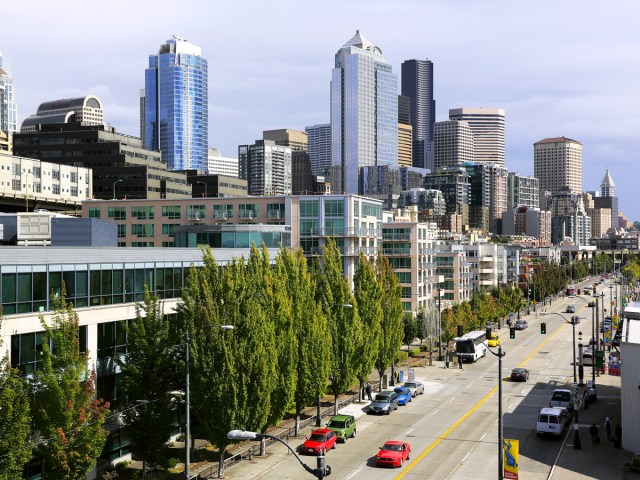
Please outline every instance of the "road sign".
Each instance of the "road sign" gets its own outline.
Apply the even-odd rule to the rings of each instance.
[[[414,381],[415,379],[415,371],[413,368],[409,368],[408,371],[408,381]]]

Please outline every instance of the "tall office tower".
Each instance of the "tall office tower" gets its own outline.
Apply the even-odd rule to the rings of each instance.
[[[315,175],[324,175],[326,170],[331,167],[331,123],[325,124],[318,124],[311,126],[305,127],[305,131],[308,136],[308,150],[310,157],[312,173]]]
[[[369,42],[358,32],[340,48],[335,56],[335,67],[332,72],[331,89],[331,118],[332,164],[340,169],[340,179],[334,190],[343,193],[358,193],[358,188],[360,168],[365,166],[398,165],[398,80],[380,49]]]
[[[611,210],[611,228],[618,228],[618,197],[615,196],[615,185],[610,174],[608,169],[607,169],[601,183],[601,197],[594,197],[595,208],[607,208]]]
[[[263,131],[263,140],[271,140],[277,145],[291,147],[291,190],[292,194],[310,194],[314,191],[310,157],[308,151],[308,133],[291,129],[277,129],[273,130]]]
[[[291,165],[292,151],[290,147],[277,145],[273,140],[256,140],[254,145],[239,145],[239,177],[248,181],[248,195],[290,195],[292,190],[292,176]]]
[[[426,174],[424,178],[424,188],[428,190],[432,189],[436,189],[441,191],[445,200],[447,209],[447,214],[456,214],[462,216],[462,222],[465,226],[469,224],[469,207],[471,195],[470,184],[470,178],[468,172],[460,166],[448,166],[434,173]]]
[[[25,133],[38,131],[41,124],[55,124],[76,123],[82,126],[99,126],[104,125],[103,113],[101,101],[95,96],[89,95],[84,97],[72,98],[43,102],[38,107],[36,114],[32,114],[23,121],[20,129],[21,133]]]
[[[605,237],[608,230],[612,227],[611,214],[611,208],[597,208],[595,205],[595,198],[589,192],[583,192],[582,195],[586,210],[587,215],[591,218],[591,238],[600,238]]]
[[[516,208],[505,211],[502,216],[502,234],[510,236],[521,235],[537,238],[537,246],[545,246],[551,244],[551,225],[552,217],[550,212],[526,206],[521,206]]]
[[[159,47],[158,54],[149,55],[149,67],[145,72],[145,121],[143,142],[146,149],[160,151],[170,170],[203,170],[207,167],[208,145],[208,61],[201,56],[201,48],[175,36]]]
[[[498,164],[505,167],[505,110],[498,108],[458,108],[449,110],[449,120],[459,120],[468,122],[474,136],[474,161]]]
[[[558,194],[563,187],[568,187],[571,193],[582,193],[582,143],[565,137],[557,137],[544,139],[534,144],[534,177],[539,179],[540,197],[541,208],[548,210],[548,197]]]
[[[269,130],[263,131],[263,140],[271,140],[277,145],[286,146],[291,147],[292,151],[299,150],[308,150],[308,133],[291,129],[277,129],[275,130]]]
[[[9,133],[17,132],[17,108],[12,73],[11,62],[3,56],[0,51],[0,130]]]
[[[407,97],[399,95],[398,98],[398,162],[400,166],[412,167],[412,137],[413,139],[412,126],[410,123],[410,99]]]
[[[410,98],[411,105],[411,124],[413,128],[413,166],[434,170],[433,159],[433,147],[436,106],[434,98],[433,85],[433,64],[429,59],[421,60],[414,59],[403,62],[401,69],[401,94]]]
[[[139,94],[140,95],[139,100],[140,122],[140,138],[143,139],[145,138],[145,125],[146,121],[145,117],[146,105],[146,98],[145,89],[140,89]]]
[[[466,162],[474,161],[474,136],[468,123],[464,121],[450,120],[448,121],[436,122],[434,126],[433,155],[433,166],[432,173],[441,168],[454,165],[460,165]]]
[[[564,241],[568,236],[572,241],[574,245],[589,245],[591,236],[591,220],[586,211],[584,199],[581,192],[570,191],[570,187],[564,186],[559,192],[551,197],[549,209],[552,215],[552,225],[551,240],[554,245]]]
[[[519,207],[528,207],[534,209],[539,208],[539,199],[540,183],[538,179],[534,177],[521,175],[515,172],[509,172],[507,180],[507,188],[508,192],[507,203],[507,211],[511,211]]]

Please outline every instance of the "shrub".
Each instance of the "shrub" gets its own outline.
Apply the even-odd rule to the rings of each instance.
[[[403,362],[404,361],[408,358],[408,352],[404,351],[399,351],[397,354],[396,358],[396,362],[399,363]]]
[[[174,469],[179,462],[179,461],[177,458],[173,457],[170,457],[168,461],[168,467],[172,469],[173,467]]]
[[[409,351],[409,356],[413,357],[418,355],[417,354],[420,352],[420,348],[416,348]]]
[[[422,352],[426,352],[428,351],[428,347],[427,345],[423,345],[420,347],[420,351]]]

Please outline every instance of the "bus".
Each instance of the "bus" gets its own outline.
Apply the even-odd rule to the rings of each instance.
[[[568,285],[566,289],[566,295],[569,296],[575,296],[576,294],[576,289],[575,285]]]
[[[455,338],[455,352],[458,354],[461,361],[475,362],[477,359],[486,355],[487,345],[486,331],[472,331],[460,337]]]

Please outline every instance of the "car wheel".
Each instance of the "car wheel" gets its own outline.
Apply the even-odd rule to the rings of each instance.
[[[407,456],[407,460],[410,460],[411,456],[411,452],[409,452]]]
[[[337,444],[337,442],[334,442],[333,447],[332,445],[332,449],[335,449]],[[344,441],[345,443],[346,441],[346,436]]]
[[[354,429],[352,434],[351,437],[354,438],[356,437],[356,431],[357,433],[356,429]]]
[[[402,468],[403,464],[403,459],[401,458],[399,463],[399,467]]]
[[[391,409],[389,409],[385,411],[386,415],[390,415],[391,411]]]

